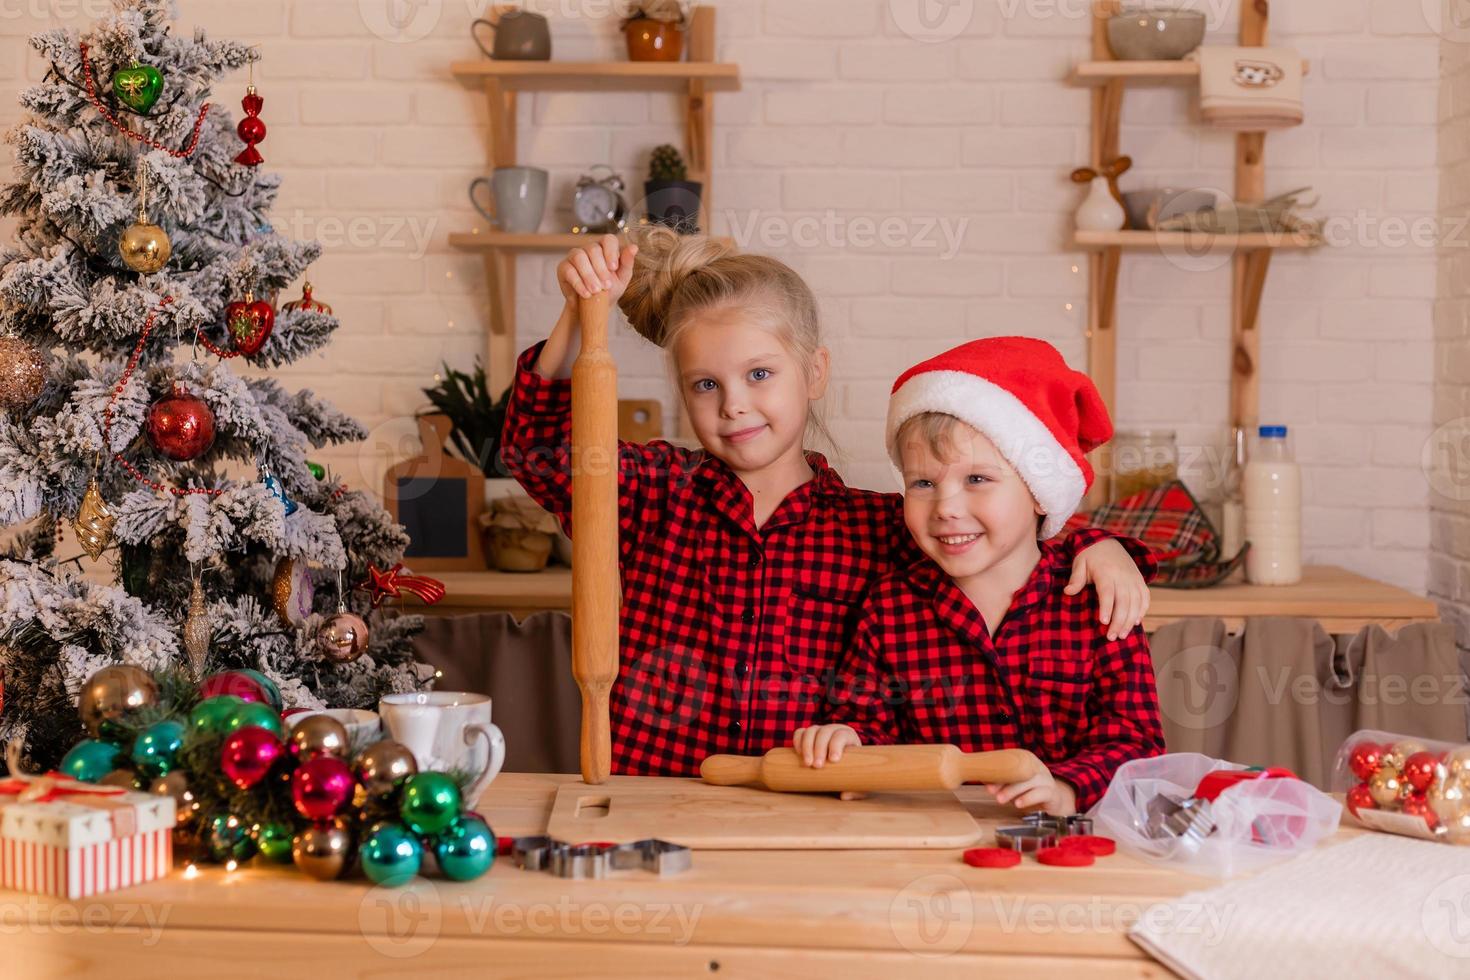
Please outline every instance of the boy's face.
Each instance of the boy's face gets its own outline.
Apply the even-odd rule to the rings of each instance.
[[[802,444],[812,400],[822,397],[825,386],[826,350],[820,352],[811,378],[775,334],[729,308],[700,314],[700,321],[681,332],[674,350],[682,396],[692,427],[701,444],[738,473],[762,470]]]
[[[994,569],[1010,558],[1036,554],[1037,515],[1043,513],[1020,476],[987,437],[962,422],[953,426],[947,458],[936,458],[922,435],[908,432],[900,446],[904,484],[904,514],[906,524],[918,546],[954,580],[961,581]]]

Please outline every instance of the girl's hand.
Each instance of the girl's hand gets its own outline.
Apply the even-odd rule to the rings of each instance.
[[[606,234],[592,244],[571,249],[557,269],[557,282],[565,299],[569,304],[578,298],[589,298],[595,293],[605,290],[611,293],[611,301],[616,302],[627,288],[633,272],[637,246],[631,244],[623,247],[616,235]]]
[[[1041,809],[1055,816],[1065,816],[1077,813],[1075,791],[1067,782],[1054,779],[1049,771],[1044,770],[1039,774],[1021,782],[1006,784],[985,784],[985,788],[990,792],[998,803],[1011,805],[1024,810]]]
[[[797,729],[793,736],[793,748],[807,767],[822,768],[826,762],[839,762],[846,746],[857,746],[861,744],[858,734],[849,726],[841,724],[831,724]]]
[[[1100,623],[1108,627],[1107,638],[1113,640],[1127,635],[1142,622],[1150,602],[1149,590],[1133,559],[1117,540],[1108,539],[1090,546],[1079,553],[1074,560],[1072,576],[1064,591],[1068,595],[1078,594],[1090,583],[1097,591]]]

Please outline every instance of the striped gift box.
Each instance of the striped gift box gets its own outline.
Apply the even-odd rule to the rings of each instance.
[[[86,790],[57,790],[33,800],[19,794],[5,795],[0,786],[0,888],[77,899],[151,881],[165,876],[172,867],[172,833],[175,823],[174,799],[136,792],[112,791],[107,787],[90,787]]]

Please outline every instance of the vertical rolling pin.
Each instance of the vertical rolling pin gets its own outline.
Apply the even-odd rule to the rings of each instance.
[[[601,784],[610,774],[611,752],[609,693],[618,673],[619,615],[617,417],[616,369],[607,345],[610,298],[604,291],[578,303],[582,342],[572,373],[572,425],[571,448],[573,557],[572,622],[573,674],[582,696],[580,757],[582,777],[587,784]]]

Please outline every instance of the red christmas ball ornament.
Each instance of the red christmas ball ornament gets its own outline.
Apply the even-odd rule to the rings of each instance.
[[[245,701],[271,705],[271,700],[267,693],[257,680],[242,672],[234,671],[225,671],[207,677],[199,684],[199,693],[201,699],[225,695],[233,695]]]
[[[1351,788],[1346,795],[1345,803],[1350,813],[1357,819],[1359,810],[1375,809],[1377,806],[1366,783],[1359,783]]]
[[[1402,773],[1402,777],[1412,791],[1422,794],[1432,783],[1435,775],[1437,760],[1435,755],[1427,751],[1422,751],[1409,756],[1405,763]]]
[[[234,159],[236,163],[248,166],[256,166],[263,162],[263,158],[255,146],[265,138],[266,126],[258,117],[263,105],[263,98],[258,95],[253,84],[247,86],[247,94],[242,100],[242,107],[246,115],[237,126],[237,133],[246,146]]]
[[[1349,758],[1349,766],[1354,775],[1360,780],[1366,781],[1381,767],[1383,759],[1383,747],[1374,742],[1364,741],[1356,744],[1351,751]]]
[[[226,326],[235,349],[247,357],[258,353],[271,333],[274,325],[275,311],[268,301],[255,299],[252,292],[247,291],[245,300],[227,304],[225,312]]]
[[[238,788],[245,790],[254,786],[267,775],[271,768],[284,752],[284,747],[272,731],[256,726],[245,726],[231,733],[225,740],[221,749],[221,770]]]
[[[312,820],[326,820],[337,814],[352,799],[355,789],[355,782],[349,765],[339,757],[322,755],[305,760],[293,773],[291,783],[293,801],[297,810],[302,816]]]
[[[171,394],[154,402],[149,410],[146,427],[147,438],[155,450],[170,459],[181,462],[196,459],[211,449],[215,435],[215,416],[204,400],[177,387]]]
[[[1401,810],[1403,814],[1423,819],[1430,830],[1434,830],[1438,824],[1437,816],[1423,793],[1413,793],[1404,800]]]

